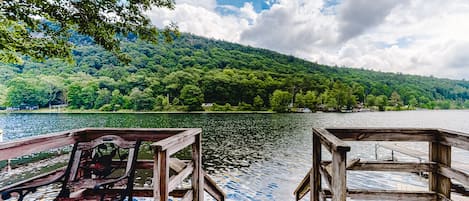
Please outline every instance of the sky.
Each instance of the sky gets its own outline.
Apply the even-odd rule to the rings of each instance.
[[[272,50],[322,64],[369,69],[385,72],[397,72],[455,79],[469,79],[469,0],[260,0],[256,1],[240,0],[176,0],[176,8],[172,10],[157,8],[151,10],[148,15],[157,27],[163,27],[173,22],[177,24],[180,31],[215,39],[223,40]]]

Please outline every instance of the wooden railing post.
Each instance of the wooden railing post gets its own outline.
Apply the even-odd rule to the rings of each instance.
[[[201,133],[200,133],[195,136],[195,141],[193,145],[192,146],[192,158],[194,165],[194,167],[192,175],[192,181],[193,197],[193,201],[203,201],[204,199],[204,176],[202,168],[202,159],[201,138]]]
[[[154,200],[157,201],[167,201],[169,197],[168,187],[169,181],[169,156],[166,151],[159,150],[157,149],[154,153],[154,157],[153,180],[153,190]]]
[[[330,187],[332,192],[332,201],[345,201],[346,199],[347,194],[346,185],[346,151],[334,150],[332,154],[332,186]]]
[[[443,166],[451,167],[451,146],[444,145],[438,142],[429,142],[429,158],[432,162],[436,162],[436,168],[438,169]],[[434,170],[434,171],[429,173],[429,190],[445,196],[446,198],[450,199],[451,189],[451,182],[450,178],[445,177]],[[438,200],[442,200],[440,197]]]
[[[313,150],[312,156],[313,166],[312,170],[310,172],[310,200],[313,201],[320,201],[320,191],[322,191],[321,186],[321,177],[320,173],[321,157],[321,144],[319,136],[313,131],[313,136],[312,140],[313,144],[312,150]],[[296,199],[299,200],[298,196]]]

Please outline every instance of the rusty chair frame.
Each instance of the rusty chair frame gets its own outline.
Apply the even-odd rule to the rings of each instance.
[[[202,155],[201,138],[202,130],[198,128],[84,128],[20,139],[16,140],[0,143],[0,161],[14,158],[30,154],[71,145],[80,142],[92,141],[103,136],[112,135],[118,136],[124,140],[133,141],[151,142],[151,146],[154,154],[154,160],[145,160],[137,159],[136,165],[136,169],[152,169],[154,174],[153,179],[153,188],[134,187],[132,191],[133,196],[142,197],[152,197],[156,200],[161,201],[166,201],[170,196],[187,200],[200,201],[205,200],[203,196],[205,191],[218,201],[225,201],[226,195],[223,191],[202,169]],[[57,181],[64,173],[66,168],[62,168],[46,173],[0,188],[0,192],[24,186],[32,186],[47,182]],[[169,156],[187,147],[192,147],[192,156],[190,160],[181,160]],[[187,188],[181,189],[179,184],[187,179],[192,174],[191,184],[191,188]],[[115,193],[116,189],[100,189],[111,193]],[[170,171],[177,173],[170,177]]]

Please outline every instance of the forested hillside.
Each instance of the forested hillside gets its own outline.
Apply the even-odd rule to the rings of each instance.
[[[271,51],[220,41],[208,39],[187,34],[183,34],[172,43],[162,43],[155,45],[137,41],[131,37],[121,47],[133,60],[127,64],[121,63],[114,55],[96,46],[88,37],[74,36],[73,41],[77,46],[73,52],[75,63],[68,63],[61,60],[51,59],[41,62],[33,61],[27,58],[22,65],[0,64],[0,105],[4,107],[38,106],[45,107],[49,105],[66,104],[73,109],[97,109],[105,111],[126,110],[202,110],[201,103],[216,103],[210,110],[229,110],[235,105],[240,110],[260,110],[273,109],[277,111],[286,111],[293,99],[295,107],[306,107],[316,110],[337,110],[356,107],[361,103],[384,110],[388,105],[397,108],[405,107],[442,108],[469,108],[469,82],[418,76],[379,72],[357,69],[325,66]]]

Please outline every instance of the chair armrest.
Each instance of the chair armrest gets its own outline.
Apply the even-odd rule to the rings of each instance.
[[[36,191],[38,187],[40,187],[52,184],[53,183],[55,183],[63,179],[65,175],[65,173],[60,173],[60,174],[48,180],[46,180],[42,182],[35,183],[28,185],[16,187],[9,188],[2,191],[0,191],[1,198],[2,200],[6,200],[10,198],[12,193],[16,192],[17,193],[21,196],[19,197],[23,197],[26,195],[31,192],[35,192]]]

